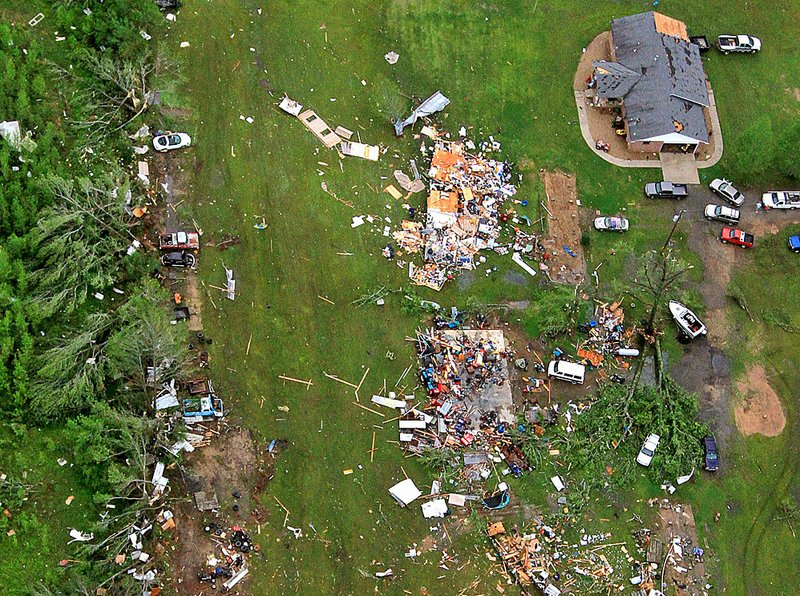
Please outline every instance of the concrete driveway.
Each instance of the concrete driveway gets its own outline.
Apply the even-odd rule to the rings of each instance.
[[[697,163],[693,154],[671,153],[661,153],[660,157],[663,179],[670,182],[692,184],[700,184]]]

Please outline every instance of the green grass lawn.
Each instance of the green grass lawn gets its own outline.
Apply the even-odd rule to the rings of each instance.
[[[0,517],[0,566],[8,594],[30,593],[38,586],[47,583],[58,585],[62,573],[58,561],[73,558],[73,547],[67,545],[69,527],[84,530],[96,521],[97,510],[92,501],[92,493],[84,488],[78,469],[71,465],[69,452],[60,446],[61,434],[58,430],[28,428],[17,432],[9,425],[0,432],[0,473],[29,487],[26,500],[19,507],[3,502],[3,508],[9,508],[11,517]],[[68,462],[62,467],[56,461],[61,457]],[[75,497],[68,506],[65,502],[71,494]],[[11,536],[6,533],[12,530],[16,533]]]

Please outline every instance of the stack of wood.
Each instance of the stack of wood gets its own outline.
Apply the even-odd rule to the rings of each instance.
[[[523,586],[528,586],[534,583],[538,586],[541,582],[537,576],[542,572],[550,573],[553,563],[552,558],[543,550],[538,537],[527,535],[523,536],[516,529],[511,533],[506,533],[501,523],[496,523],[489,527],[488,533],[502,561],[504,569],[509,576],[516,579]]]

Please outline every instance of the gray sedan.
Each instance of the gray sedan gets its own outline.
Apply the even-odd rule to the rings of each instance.
[[[729,180],[716,178],[709,184],[709,188],[714,192],[736,207],[740,207],[744,202],[745,198],[743,194],[736,189]]]

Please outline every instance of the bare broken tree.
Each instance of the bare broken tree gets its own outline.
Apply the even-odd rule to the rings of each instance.
[[[660,340],[660,332],[656,326],[661,309],[665,306],[666,295],[674,286],[693,266],[685,263],[674,257],[670,248],[666,245],[660,252],[652,251],[644,255],[639,274],[633,281],[633,289],[628,292],[640,302],[649,306],[649,313],[645,323],[644,334],[647,346],[653,346],[656,368],[655,372],[658,385],[661,390],[666,390],[667,378],[663,368]],[[630,427],[631,417],[628,409],[632,398],[637,389],[646,358],[646,347],[638,361],[634,376],[628,388],[624,413],[627,428]]]
[[[652,251],[645,256],[640,275],[634,281],[634,286],[639,289],[640,300],[650,305],[650,311],[645,327],[645,331],[652,336],[655,332],[655,325],[659,311],[664,305],[664,296],[680,278],[684,276],[693,266],[682,262],[673,256],[670,250],[659,252]]]

